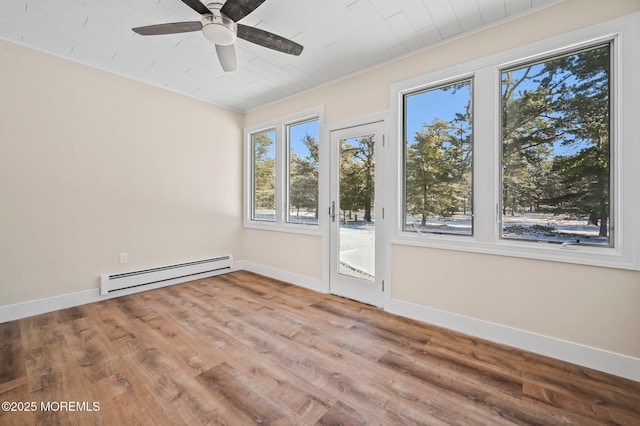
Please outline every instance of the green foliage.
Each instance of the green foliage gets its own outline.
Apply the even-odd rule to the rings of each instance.
[[[340,209],[345,212],[349,212],[350,219],[353,212],[364,211],[364,221],[371,222],[375,191],[374,181],[375,173],[375,139],[371,136],[364,136],[360,138],[341,141],[340,152]]]
[[[301,209],[315,212],[315,217],[318,218],[318,156],[319,152],[318,143],[312,136],[306,134],[302,141],[309,151],[309,155],[305,157],[301,157],[291,150],[289,160],[289,203],[291,208],[296,208],[298,215]]]
[[[590,215],[600,226],[600,236],[607,237],[608,229],[610,186],[609,106],[610,64],[609,44],[546,61],[506,71],[502,75],[503,94],[502,151],[503,214],[525,211],[550,212],[578,217]]]
[[[275,172],[275,156],[271,153],[273,152],[274,140],[270,137],[269,132],[264,132],[252,135],[253,148],[254,152],[253,158],[254,166],[254,206],[256,210],[261,209],[266,209],[271,210],[275,209],[275,185],[276,181]]]
[[[470,135],[460,126],[452,122],[447,122],[436,119],[431,123],[423,126],[422,130],[415,135],[414,142],[406,145],[405,160],[406,185],[405,190],[406,213],[421,216],[421,224],[424,226],[428,217],[449,217],[455,213],[464,211],[470,206],[471,192],[471,162]]]

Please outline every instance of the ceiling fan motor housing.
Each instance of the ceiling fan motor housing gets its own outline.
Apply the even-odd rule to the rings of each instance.
[[[211,3],[206,6],[212,11],[212,14],[203,16],[201,21],[202,23],[202,31],[205,37],[216,45],[229,45],[234,43],[236,39],[237,29],[237,24],[233,21],[220,13],[221,3]]]

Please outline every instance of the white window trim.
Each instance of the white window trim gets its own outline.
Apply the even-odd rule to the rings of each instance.
[[[402,175],[399,189],[400,197],[400,208],[401,222],[400,229],[403,235],[410,232],[405,230],[405,207],[404,188],[402,180],[404,179],[404,151],[406,147],[404,145],[404,120],[403,113],[405,96],[414,94],[424,90],[434,90],[460,82],[465,81],[470,81],[473,90],[471,94],[472,114],[472,163],[473,167],[472,174],[472,182],[475,182],[475,136],[473,132],[475,131],[476,108],[475,103],[475,86],[476,82],[474,72],[464,74],[456,74],[453,78],[441,79],[429,84],[419,86],[416,91],[416,88],[401,91],[398,95],[400,104],[399,139],[401,144],[400,149],[400,165],[401,167],[399,171]],[[475,233],[475,214],[472,210],[472,235],[460,234],[440,234],[428,231],[415,233],[418,235],[429,235],[435,238],[441,237],[447,240],[459,238],[463,241],[473,237]],[[471,197],[473,205],[471,210],[475,209],[475,188],[473,188]],[[414,235],[414,233],[409,234]]]
[[[640,192],[637,187],[640,182],[640,168],[636,165],[640,157],[640,131],[637,125],[637,114],[640,109],[640,86],[636,79],[640,72],[640,62],[637,57],[640,46],[640,13],[631,15],[450,67],[396,83],[391,86],[391,128],[395,129],[390,141],[395,148],[396,205],[394,222],[396,231],[391,244],[396,244],[519,257],[623,269],[640,270]],[[614,39],[612,50],[614,60],[612,98],[613,121],[611,144],[614,155],[612,159],[614,200],[612,237],[615,247],[603,247],[567,245],[500,239],[501,214],[499,208],[501,198],[500,191],[500,70],[508,66],[556,54]],[[403,160],[402,156],[403,144],[403,95],[421,89],[470,75],[474,75],[474,152],[474,236],[462,236],[431,234],[416,234],[403,231]]]
[[[318,236],[322,234],[322,227],[323,215],[319,215],[319,224],[294,223],[286,221],[288,177],[286,173],[288,169],[287,138],[287,126],[312,119],[317,119],[319,126],[319,149],[322,150],[322,143],[324,120],[324,107],[319,107],[244,128],[243,183],[243,224],[245,228],[305,234]],[[253,191],[253,150],[251,136],[259,132],[275,129],[276,136],[275,141],[276,178],[275,193],[275,222],[260,221],[252,219]]]

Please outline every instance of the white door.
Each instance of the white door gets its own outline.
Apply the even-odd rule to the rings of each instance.
[[[330,256],[330,292],[345,297],[376,306],[383,307],[383,284],[376,271],[381,253],[380,247],[381,241],[377,237],[381,215],[379,207],[379,191],[376,184],[376,179],[380,172],[376,167],[376,155],[382,145],[384,128],[383,121],[364,125],[331,131],[331,195],[329,212],[331,217]]]

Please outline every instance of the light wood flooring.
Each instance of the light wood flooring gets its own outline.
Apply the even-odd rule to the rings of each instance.
[[[239,425],[262,424],[287,425],[408,425],[599,424],[640,425],[640,387],[639,383],[485,341],[396,316],[371,307],[329,295],[324,295],[244,271],[77,307],[1,324],[0,401],[37,403],[36,412],[0,412],[0,425],[62,424],[149,425]],[[99,404],[99,411],[43,411],[40,404],[68,402]]]

